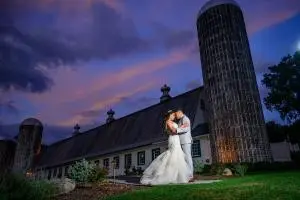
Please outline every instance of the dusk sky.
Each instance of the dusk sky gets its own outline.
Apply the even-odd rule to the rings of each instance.
[[[0,0],[0,7],[0,116],[1,125],[18,124],[27,117],[37,117],[45,126],[45,131],[49,140],[53,140],[66,137],[63,132],[50,133],[47,126],[64,127],[70,135],[76,122],[84,129],[102,124],[106,118],[106,111],[111,108],[117,113],[114,117],[118,118],[159,102],[160,88],[165,83],[171,87],[171,95],[175,96],[202,85],[202,78],[200,58],[198,47],[196,24],[197,13],[207,0],[25,0]],[[263,73],[267,71],[267,67],[278,62],[280,58],[290,53],[294,53],[300,45],[300,0],[237,0],[243,10],[249,38],[260,91],[262,98],[267,94],[266,89],[261,86],[260,81]],[[280,121],[278,114],[269,112],[264,108],[265,119]]]

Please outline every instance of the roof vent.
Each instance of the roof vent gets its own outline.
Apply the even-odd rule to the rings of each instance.
[[[115,120],[114,115],[115,113],[111,108],[107,113],[108,116],[106,120],[106,123],[109,123]]]
[[[74,130],[73,135],[75,135],[79,133],[80,133],[79,129],[80,131],[80,127],[77,123],[74,127]]]
[[[171,89],[170,87],[165,84],[161,89],[162,95],[160,98],[160,102],[163,102],[171,98],[171,95],[170,97],[169,93]]]

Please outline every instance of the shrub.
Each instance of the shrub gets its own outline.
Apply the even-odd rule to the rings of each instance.
[[[124,173],[126,175],[130,175],[130,167],[126,167]]]
[[[141,167],[137,167],[137,169],[134,165],[130,171],[130,167],[126,167],[124,173],[126,176],[138,175],[142,175],[144,171]]]
[[[94,167],[92,170],[92,172],[89,177],[89,181],[92,182],[99,182],[103,181],[108,174],[108,170],[106,168]]]
[[[201,173],[206,174],[210,174],[211,170],[211,168],[212,166],[208,164],[205,164],[203,170],[203,172]]]
[[[135,166],[133,166],[132,169],[132,175],[137,175],[137,170]]]
[[[144,169],[143,171],[141,167],[138,167],[137,169],[137,173],[138,175],[142,175],[144,171]]]
[[[220,163],[216,163],[218,164],[212,164],[210,172],[212,175],[222,175],[225,168],[225,165]]]
[[[70,178],[79,183],[86,183],[90,181],[91,180],[91,176],[93,176],[95,165],[90,163],[84,159],[80,160],[82,161],[78,161],[72,166],[71,166],[69,170],[69,174]]]
[[[205,165],[199,161],[195,161],[194,164],[194,171],[196,174],[200,174],[203,173]]]
[[[30,180],[26,179],[24,176],[13,174],[8,174],[1,177],[0,182],[0,199],[3,200],[16,200],[20,199],[25,200],[47,200],[52,198],[57,192],[55,185],[50,183],[51,182],[44,181],[38,180],[40,181]]]
[[[296,163],[294,162],[259,162],[257,163],[249,163],[248,166],[249,167],[248,170],[250,172],[258,172],[275,171],[283,171],[297,169],[298,167]]]
[[[235,174],[241,176],[245,176],[246,173],[248,169],[248,165],[247,164],[243,164],[240,163],[236,164],[235,164],[233,168],[235,172]]]
[[[52,196],[58,192],[58,190],[56,186],[48,181],[44,180],[35,180],[37,181],[32,181],[30,182],[35,191],[35,195],[38,195],[39,197],[39,199],[48,199],[52,197]]]

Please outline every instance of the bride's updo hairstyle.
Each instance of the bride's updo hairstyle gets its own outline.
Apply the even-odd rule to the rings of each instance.
[[[166,134],[167,134],[167,130],[166,121],[171,117],[169,116],[175,112],[172,110],[167,111],[164,115],[163,126],[163,133]]]

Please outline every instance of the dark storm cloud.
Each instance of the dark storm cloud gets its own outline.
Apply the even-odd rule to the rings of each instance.
[[[74,61],[76,58],[74,54],[63,44],[53,39],[39,36],[40,37],[24,34],[15,27],[15,21],[18,20],[14,14],[14,10],[11,4],[7,5],[2,4],[0,8],[0,18],[2,19],[0,22],[0,76],[1,76],[0,83],[0,89],[6,91],[12,88],[19,90],[34,92],[42,92],[48,89],[53,83],[51,79],[45,74],[41,70],[37,69],[38,65],[41,64],[48,66],[54,66],[61,63]]]
[[[64,64],[71,64],[81,60],[98,59],[107,60],[119,56],[123,56],[130,53],[139,52],[147,48],[147,42],[140,38],[132,21],[128,20],[123,20],[121,16],[114,10],[99,2],[93,6],[91,11],[92,19],[91,27],[83,34],[69,33],[65,30],[60,32],[56,30],[51,31],[51,27],[49,28],[45,23],[45,29],[49,29],[48,33],[38,35],[30,32],[32,30],[26,30],[26,33],[20,31],[16,24],[20,19],[16,12],[20,8],[16,0],[1,2],[0,13],[0,62],[0,73],[1,77],[0,82],[0,89],[8,90],[12,87],[19,90],[34,92],[43,92],[51,87],[53,83],[51,79],[44,73],[38,69],[39,65],[50,67],[54,67]],[[27,5],[35,1],[30,0],[22,11],[23,15],[25,14],[28,7],[28,15],[35,15],[33,8]],[[74,20],[69,22],[77,24]],[[35,18],[39,17],[37,12]]]
[[[0,89],[8,90],[12,87],[23,90],[29,89],[33,92],[39,92],[45,90],[50,81],[46,76],[39,71],[35,70],[35,65],[34,61],[32,57],[32,50],[29,44],[29,38],[21,33],[14,26],[14,20],[15,14],[10,1],[2,1],[0,5],[0,77]]]
[[[92,7],[92,11],[93,27],[91,41],[91,49],[89,49],[90,54],[103,59],[108,59],[113,57],[122,55],[134,52],[142,51],[148,48],[148,42],[140,38],[132,21],[122,19],[121,15],[111,8],[110,8],[103,4],[98,3]]]

